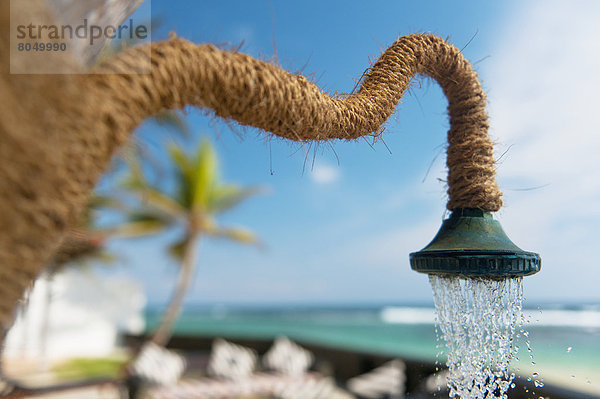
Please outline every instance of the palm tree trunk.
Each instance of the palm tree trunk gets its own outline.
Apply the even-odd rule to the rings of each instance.
[[[191,235],[190,239],[186,244],[184,251],[179,278],[172,297],[167,309],[164,314],[160,323],[151,340],[151,342],[160,346],[165,346],[171,338],[175,322],[180,314],[183,302],[193,276],[195,268],[196,250],[198,243],[199,234],[196,233]]]

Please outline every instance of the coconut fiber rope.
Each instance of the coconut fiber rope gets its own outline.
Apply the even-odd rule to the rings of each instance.
[[[449,209],[474,208],[496,211],[501,207],[501,194],[494,179],[495,167],[492,142],[489,138],[485,96],[475,72],[457,48],[436,36],[416,34],[400,38],[386,50],[365,76],[360,89],[354,94],[343,97],[330,97],[301,75],[292,74],[274,65],[260,61],[242,53],[222,51],[211,45],[198,45],[176,38],[151,45],[152,71],[150,75],[131,75],[135,70],[135,60],[144,54],[140,47],[123,53],[99,68],[105,73],[110,72],[118,75],[98,75],[91,77],[92,91],[101,91],[114,99],[106,103],[108,113],[113,114],[125,106],[129,115],[136,122],[165,108],[179,108],[192,105],[213,109],[217,116],[232,119],[244,125],[253,126],[287,139],[301,141],[340,139],[353,140],[365,135],[378,133],[408,88],[414,75],[423,74],[432,77],[439,83],[448,99],[450,123],[447,152]]]
[[[367,134],[379,134],[416,73],[433,77],[441,85],[449,103],[450,129],[448,133],[448,209],[471,208],[495,211],[501,207],[501,194],[494,179],[495,170],[492,143],[488,136],[488,119],[485,109],[486,98],[476,74],[457,48],[433,35],[411,35],[399,38],[368,71],[358,91],[348,96],[329,96],[305,78],[241,53],[221,50],[211,45],[197,45],[175,37],[167,41],[149,44],[152,68],[149,74],[136,74],[138,60],[147,53],[148,47],[132,47],[97,67],[102,74],[38,75],[9,75],[7,27],[5,19],[1,21],[0,56],[2,60],[0,80],[0,279],[0,325],[4,331],[11,326],[16,305],[31,282],[50,261],[64,234],[75,222],[90,193],[116,150],[144,119],[166,109],[180,108],[190,105],[212,109],[217,116],[260,128],[277,136],[297,141],[342,139],[353,140]]]

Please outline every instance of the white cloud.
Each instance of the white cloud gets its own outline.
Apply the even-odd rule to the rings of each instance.
[[[600,13],[600,1],[538,1],[529,3],[509,19],[492,54],[493,60],[483,74],[490,92],[490,109],[493,134],[508,151],[499,168],[499,181],[505,192],[506,211],[501,212],[503,224],[514,241],[526,249],[534,249],[542,254],[546,270],[533,282],[536,296],[569,295],[589,295],[598,278],[597,263],[589,260],[596,246],[597,227],[600,222],[600,121],[597,114],[600,103],[600,28],[597,17]],[[527,192],[517,190],[544,186]],[[567,273],[576,266],[580,273]],[[556,285],[564,289],[556,291]]]
[[[310,173],[311,178],[315,183],[322,184],[328,184],[336,182],[340,176],[340,171],[339,167],[334,167],[329,165],[323,164],[316,164]]]

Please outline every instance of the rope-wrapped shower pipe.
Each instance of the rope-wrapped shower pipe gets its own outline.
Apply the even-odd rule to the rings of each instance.
[[[3,101],[4,110],[0,117],[0,154],[3,160],[0,166],[0,190],[4,196],[0,204],[0,321],[4,332],[11,326],[17,303],[27,288],[47,263],[67,229],[73,225],[86,199],[117,149],[143,120],[165,109],[175,109],[190,105],[213,109],[217,116],[234,120],[244,125],[253,126],[287,139],[298,141],[341,139],[350,140],[379,132],[409,86],[414,75],[423,74],[432,77],[439,83],[448,99],[449,127],[447,152],[449,209],[475,208],[496,212],[501,206],[501,194],[495,180],[495,164],[492,142],[488,136],[488,118],[485,110],[486,98],[475,72],[457,48],[433,35],[415,34],[400,38],[386,50],[366,74],[358,91],[348,96],[330,97],[305,78],[241,53],[225,51],[210,45],[197,45],[179,38],[132,48],[121,53],[97,68],[101,74],[50,76],[10,76],[4,68],[0,85],[0,93],[8,93],[10,101]],[[148,46],[151,54],[151,73],[136,74],[136,61],[147,54]]]
[[[366,75],[359,90],[354,94],[344,97],[330,97],[301,75],[294,75],[278,67],[241,53],[222,51],[211,45],[197,45],[177,38],[151,45],[152,71],[150,75],[128,75],[135,72],[135,60],[145,56],[146,48],[138,48],[122,53],[100,68],[104,72],[117,73],[111,76],[97,76],[91,79],[92,90],[102,91],[114,100],[108,103],[109,109],[117,104],[126,105],[128,116],[141,120],[165,108],[180,108],[190,105],[213,109],[217,116],[233,119],[244,125],[253,126],[287,139],[299,141],[341,139],[350,140],[378,132],[391,115],[416,74],[423,74],[433,78],[440,84],[449,102],[448,110],[450,121],[447,152],[449,209],[474,208],[496,211],[501,207],[501,194],[495,182],[495,161],[493,155],[493,145],[488,135],[488,118],[485,108],[486,96],[473,69],[456,47],[433,35],[414,34],[400,38],[382,54]]]

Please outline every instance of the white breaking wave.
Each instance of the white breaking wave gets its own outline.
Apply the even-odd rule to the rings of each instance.
[[[529,325],[540,326],[571,327],[596,328],[600,328],[600,311],[594,310],[525,310],[524,313],[525,318]]]
[[[393,324],[433,324],[435,321],[435,312],[434,308],[404,307],[384,307],[380,314],[381,319],[386,323]]]
[[[523,312],[527,325],[534,326],[568,327],[591,328],[600,328],[600,310],[524,310]],[[383,322],[390,324],[433,324],[435,321],[435,312],[433,308],[413,307],[384,307],[380,313],[380,317]]]

